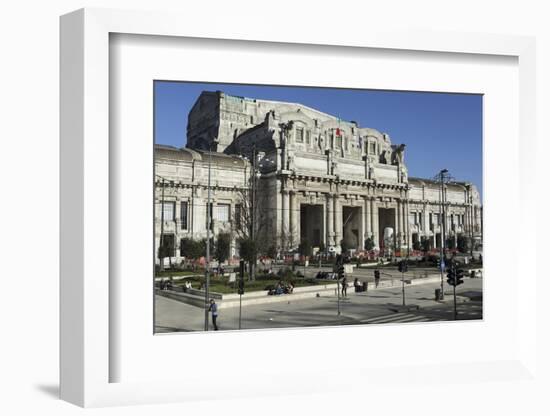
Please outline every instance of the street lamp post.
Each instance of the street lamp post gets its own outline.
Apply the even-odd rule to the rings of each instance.
[[[409,207],[409,189],[407,184],[407,187],[405,191],[406,199],[405,212],[406,210],[406,227],[405,232],[406,230],[407,248],[407,260],[410,256],[410,248],[411,250],[410,244],[411,240],[410,235],[410,219],[409,214],[410,216]]]
[[[211,216],[213,210],[211,204],[211,163],[212,155],[211,144],[209,147],[208,178],[208,183],[207,187],[208,191],[207,196],[207,207],[206,211],[207,217],[207,230],[206,253],[205,276],[205,315],[204,330],[207,331],[209,330],[209,322],[208,318],[209,306],[209,297],[210,275],[210,238]]]
[[[162,186],[161,195],[161,204],[160,202],[161,210],[160,208],[161,214],[161,227],[159,247],[158,256],[160,261],[160,265],[159,270],[164,272],[164,214],[164,206],[165,184],[165,178],[159,175],[155,175],[161,179]]]
[[[444,274],[445,256],[446,234],[446,208],[445,210],[446,202],[446,187],[445,185],[451,178],[447,169],[442,169],[436,176],[438,183],[439,181],[440,187],[439,191],[440,197],[440,223],[441,221],[440,230],[440,268],[441,278],[440,299],[444,299]]]
[[[256,168],[257,170],[256,161],[257,158],[256,153],[256,145],[254,142],[252,150],[252,180],[251,189],[251,228],[250,233],[251,237],[251,241],[253,245],[254,252],[256,252],[256,237],[255,233],[256,223],[256,217],[255,213],[256,209]],[[254,257],[254,261],[250,266],[250,271],[251,273],[250,280],[255,280],[256,262],[256,257]]]

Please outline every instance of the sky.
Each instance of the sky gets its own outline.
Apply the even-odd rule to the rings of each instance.
[[[261,99],[300,103],[348,121],[354,120],[362,127],[373,128],[389,135],[393,144],[406,144],[405,161],[410,177],[432,178],[442,169],[446,168],[455,180],[473,182],[482,194],[482,94],[436,93],[372,90],[273,86],[155,81],[155,143],[184,147],[186,142],[187,115],[202,91],[206,90],[213,91],[220,90],[232,95]]]

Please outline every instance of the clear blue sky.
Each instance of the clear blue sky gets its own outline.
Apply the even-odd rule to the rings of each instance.
[[[410,176],[430,178],[445,167],[457,181],[472,181],[482,193],[482,95],[465,94],[410,92],[269,86],[155,81],[155,142],[184,148],[186,141],[187,115],[202,90],[220,90],[232,95],[271,100],[296,102],[339,117],[346,121],[354,120],[362,127],[370,127],[389,134],[393,144],[406,143],[405,160]]]

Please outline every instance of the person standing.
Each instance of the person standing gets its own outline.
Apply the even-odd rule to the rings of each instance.
[[[375,288],[377,288],[380,280],[380,272],[377,268],[374,272]]]
[[[210,304],[209,311],[211,312],[212,316],[212,321],[214,328],[214,330],[218,331],[217,323],[218,311],[218,307],[214,300],[215,299],[210,299]]]
[[[347,282],[347,278],[345,277],[343,277],[342,282],[342,296],[347,297],[347,286],[348,286]]]

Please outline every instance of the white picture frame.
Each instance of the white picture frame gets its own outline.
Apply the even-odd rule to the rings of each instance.
[[[110,135],[115,134],[110,119],[110,37],[114,34],[184,38],[276,43],[281,50],[296,44],[306,48],[329,44],[333,54],[340,50],[410,51],[410,53],[432,53],[440,57],[463,55],[475,60],[479,56],[503,56],[517,59],[519,93],[517,111],[518,129],[510,137],[518,152],[510,156],[514,162],[506,176],[516,178],[518,202],[511,208],[524,232],[523,241],[536,241],[536,217],[527,211],[535,196],[534,183],[529,180],[530,157],[536,145],[535,116],[535,43],[533,38],[516,36],[458,33],[403,32],[375,28],[357,33],[353,27],[329,32],[312,27],[308,33],[294,30],[278,31],[272,24],[245,37],[234,34],[229,27],[205,27],[198,22],[177,14],[97,9],[83,9],[61,17],[61,282],[61,327],[60,352],[61,398],[84,407],[168,402],[215,398],[230,398],[277,394],[306,394],[322,391],[330,379],[346,380],[330,383],[335,389],[354,391],[359,383],[371,387],[400,379],[400,389],[414,389],[419,384],[450,382],[443,374],[448,371],[454,372],[453,382],[465,383],[501,380],[519,382],[536,378],[536,291],[537,273],[533,252],[521,250],[510,268],[512,272],[507,282],[517,284],[518,265],[522,264],[522,285],[517,285],[514,302],[512,346],[508,346],[492,360],[453,360],[433,362],[401,356],[394,366],[372,364],[344,369],[330,367],[316,371],[306,364],[289,372],[269,369],[252,369],[250,363],[245,364],[236,380],[234,374],[216,374],[218,388],[212,390],[210,374],[197,372],[187,376],[162,379],[148,374],[141,380],[114,376],[112,369],[125,359],[112,344],[120,328],[111,322],[122,306],[114,303],[119,288],[108,277],[114,272],[110,252],[119,241],[112,238],[113,216],[111,174],[118,170],[111,157]],[[229,344],[271,337],[266,332],[221,335]],[[334,332],[317,330],[292,330],[296,336],[326,341]],[[367,328],[339,331],[339,336],[357,339],[365,335]],[[498,266],[498,259],[485,254],[487,273]],[[416,326],[399,329],[411,338],[423,328]],[[485,190],[486,198],[497,198],[500,191],[493,186]],[[178,342],[175,336],[164,336],[163,346]],[[489,168],[501,173],[507,167],[494,163]],[[262,374],[270,380],[259,380]]]

